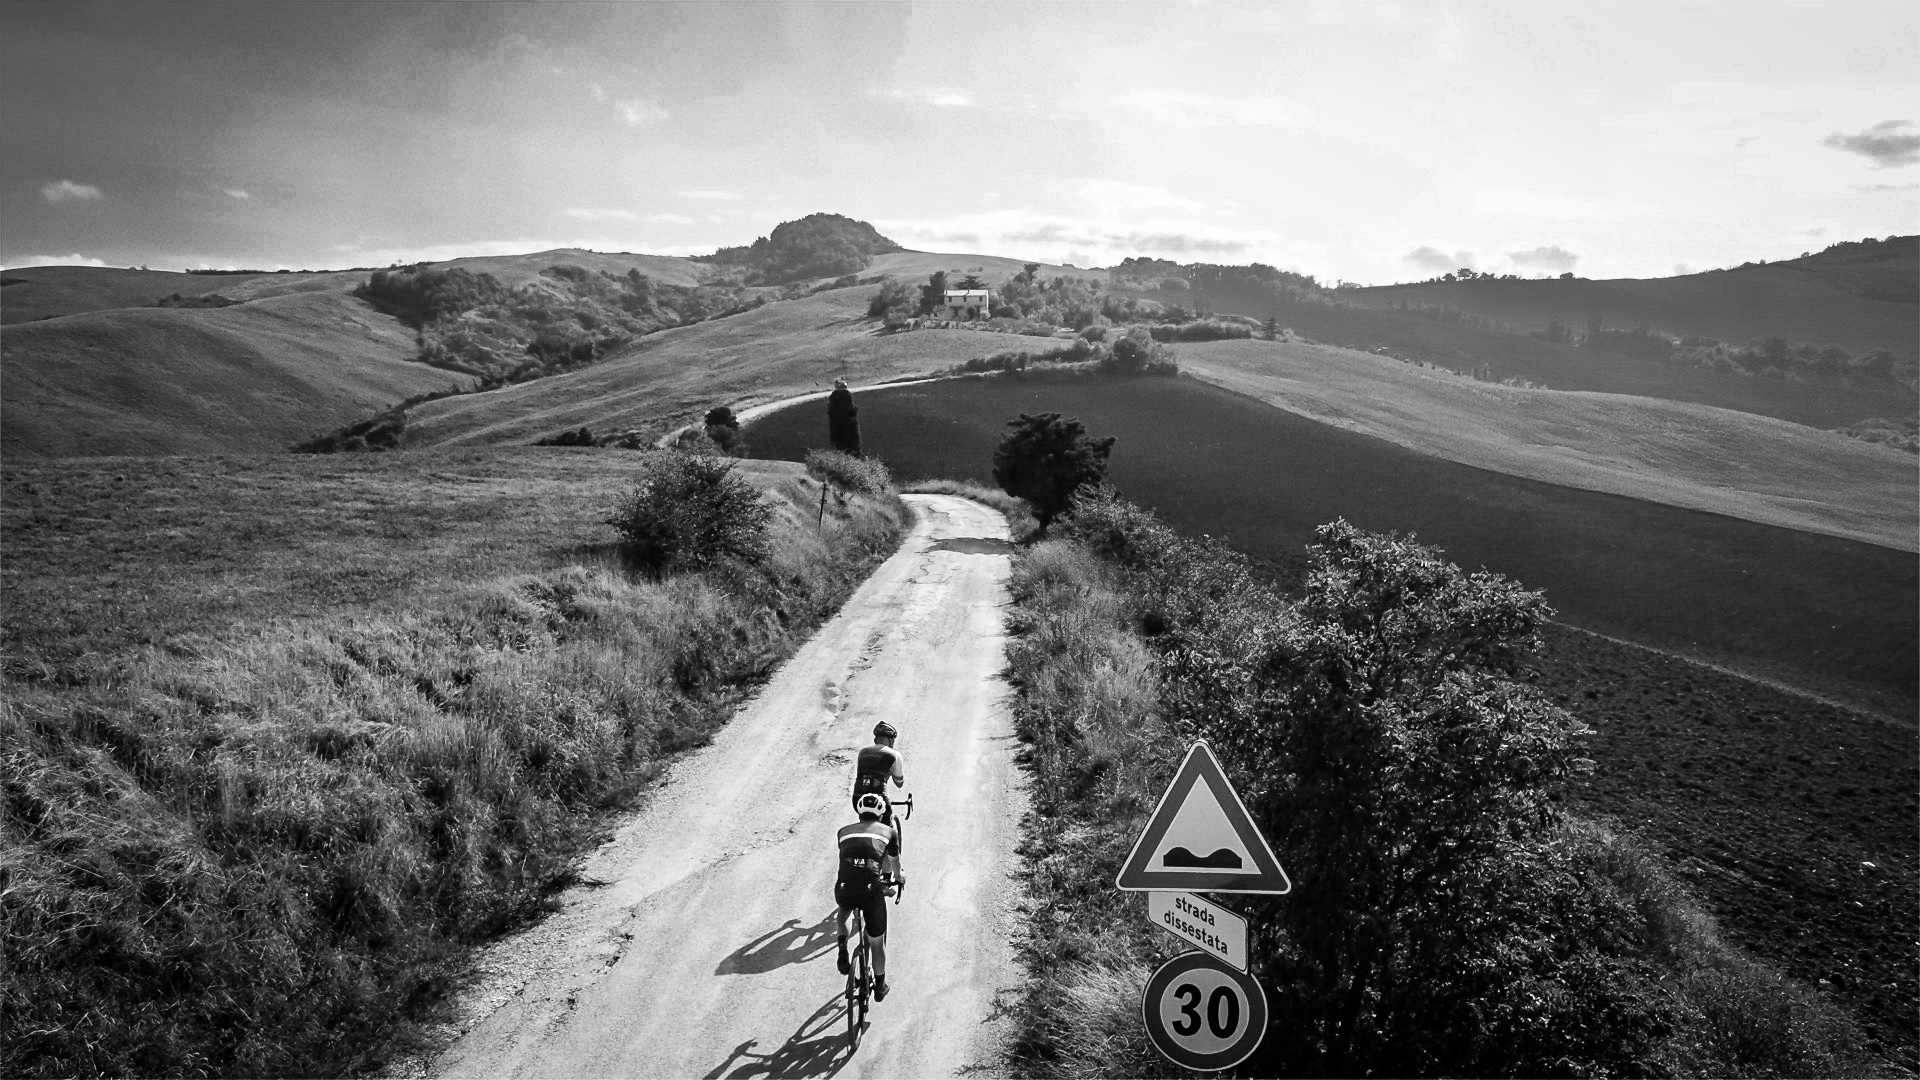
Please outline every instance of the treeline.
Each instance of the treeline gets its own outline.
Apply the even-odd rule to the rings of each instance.
[[[1029,982],[1016,1056],[1024,1076],[1172,1075],[1139,1031],[1140,987],[1156,962],[1179,948],[1145,925],[1110,881],[1187,746],[1206,739],[1294,881],[1290,895],[1235,902],[1251,918],[1250,969],[1267,990],[1271,1030],[1242,1076],[1835,1076],[1871,1074],[1857,1032],[1834,1006],[1729,948],[1660,860],[1566,811],[1565,791],[1586,769],[1583,724],[1531,684],[1528,669],[1550,610],[1540,595],[1494,573],[1465,571],[1409,538],[1367,533],[1339,520],[1320,529],[1299,592],[1284,594],[1219,542],[1182,536],[1114,495],[1081,495],[1053,541],[1033,548],[1015,566],[1009,676],[1018,689],[1014,716],[1047,799],[1037,802],[1031,828]]]
[[[1892,379],[1912,390],[1920,390],[1920,363],[1881,347],[1856,356],[1839,345],[1792,341],[1780,335],[1758,338],[1745,345],[1735,345],[1706,336],[1672,338],[1643,326],[1630,330],[1607,329],[1598,317],[1589,319],[1585,333],[1577,333],[1558,319],[1531,335],[1542,340],[1647,359],[1672,362],[1740,375],[1801,381],[1815,380],[1840,381],[1865,378]]]
[[[375,271],[354,293],[417,329],[420,362],[479,378],[480,390],[554,374],[594,362],[643,334],[750,309],[763,301],[738,284],[683,286],[661,283],[634,270],[620,276],[567,264],[545,268],[538,283],[513,288],[486,273],[421,265]]]
[[[966,361],[955,370],[967,373],[1001,372],[1019,374],[1046,373],[1170,377],[1178,374],[1179,368],[1174,348],[1156,338],[1146,327],[1133,326],[1122,335],[1110,335],[1105,327],[1087,327],[1069,344],[1038,351],[1008,351]]]
[[[1022,271],[991,291],[990,317],[979,322],[982,329],[1035,336],[1052,336],[1060,327],[1076,331],[1143,324],[1157,341],[1198,341],[1251,337],[1257,323],[1237,317],[1210,317],[1199,307],[1104,291],[1099,279],[1064,275],[1042,278],[1039,263],[1026,263]],[[957,272],[935,271],[925,285],[915,286],[896,280],[887,280],[869,302],[868,317],[881,319],[891,328],[902,328],[915,318],[939,315],[946,290],[989,288],[983,280],[971,274],[956,277]]]
[[[903,250],[901,246],[879,233],[868,223],[836,214],[818,213],[777,225],[768,236],[759,237],[750,245],[720,248],[713,255],[694,258],[723,266],[744,267],[746,285],[779,285],[807,279],[855,274],[868,266],[873,255]]]

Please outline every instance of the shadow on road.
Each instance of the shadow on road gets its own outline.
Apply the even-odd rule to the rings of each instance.
[[[789,964],[808,962],[830,951],[835,938],[835,912],[831,907],[818,923],[802,928],[800,919],[791,919],[776,929],[762,934],[723,959],[715,970],[716,975],[739,974],[761,974]]]
[[[930,551],[950,551],[967,554],[1012,555],[1017,549],[1014,544],[1005,540],[974,537],[939,539],[929,546]]]
[[[779,1049],[770,1054],[759,1054],[752,1051],[758,1040],[747,1040],[734,1049],[725,1061],[705,1075],[705,1080],[766,1077],[772,1080],[807,1077],[830,1077],[836,1074],[851,1060],[853,1049],[845,1035],[846,1012],[843,995],[837,993],[813,1013]]]

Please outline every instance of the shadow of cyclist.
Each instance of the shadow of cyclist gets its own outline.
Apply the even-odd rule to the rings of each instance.
[[[800,919],[790,919],[780,927],[759,936],[723,959],[715,970],[715,975],[738,974],[761,974],[789,964],[808,962],[830,951],[836,937],[835,910],[830,908],[817,924],[806,927],[800,926]]]
[[[747,1040],[734,1049],[725,1061],[704,1076],[706,1080],[723,1078],[768,1078],[774,1080],[807,1077],[830,1077],[836,1074],[851,1060],[853,1049],[844,1032],[846,1014],[844,996],[837,994],[816,1010],[777,1051],[763,1055],[751,1051],[759,1040]]]

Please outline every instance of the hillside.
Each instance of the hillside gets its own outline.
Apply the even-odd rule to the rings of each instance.
[[[1373,308],[1426,305],[1445,306],[1498,320],[1522,332],[1543,331],[1555,320],[1578,329],[1596,318],[1612,329],[1646,328],[1676,337],[1698,335],[1738,343],[1769,336],[1842,347],[1857,355],[1881,347],[1909,357],[1920,351],[1920,237],[1898,237],[1888,241],[1842,245],[1798,259],[1654,279],[1584,279],[1443,281],[1342,291],[1341,296]]]
[[[1726,408],[1832,429],[1870,418],[1912,416],[1917,404],[1912,365],[1920,333],[1920,298],[1912,288],[1912,243],[1878,243],[1835,248],[1805,260],[1668,279],[1612,281],[1479,279],[1374,288],[1324,289],[1310,279],[1265,268],[1138,261],[1113,271],[1114,287],[1160,301],[1274,320],[1313,341],[1433,363],[1498,381],[1510,379],[1560,389],[1638,395]],[[1781,337],[1780,356],[1747,357],[1741,347],[1770,336]],[[1691,348],[1676,346],[1661,336],[1699,335]],[[1594,317],[1605,334],[1585,342]],[[1874,349],[1888,350],[1880,361],[1863,364]],[[1555,322],[1561,327],[1559,340],[1543,339]]]
[[[1750,413],[1648,397],[1521,388],[1484,382],[1367,353],[1312,344],[1247,340],[1181,345],[1182,368],[1194,377],[1340,429],[1371,435],[1430,456],[1520,477],[1620,495],[1911,551],[1920,550],[1920,505],[1914,456],[1887,447]]]
[[[81,456],[280,451],[296,438],[340,426],[409,397],[462,381],[451,373],[410,362],[416,348],[412,331],[340,291],[278,296],[224,309],[137,308],[75,315],[8,327],[4,336],[4,396],[0,396],[0,453],[10,459]]]
[[[636,430],[657,435],[691,420],[715,405],[743,406],[826,388],[836,376],[867,383],[936,371],[1035,340],[979,331],[955,330],[889,334],[864,317],[873,286],[829,290],[798,299],[774,302],[734,316],[650,334],[596,364],[564,374],[475,395],[446,398],[423,404],[410,413],[408,445],[426,446],[521,443],[585,425],[600,433]]]
[[[84,266],[39,266],[0,271],[0,325],[10,325],[92,311],[151,306],[168,295],[198,296],[215,292],[230,296],[235,288],[255,280],[253,275],[208,275]]]

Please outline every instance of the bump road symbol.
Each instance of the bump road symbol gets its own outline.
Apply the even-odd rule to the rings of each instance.
[[[1197,741],[1190,749],[1117,876],[1116,887],[1124,891],[1178,890],[1196,892],[1283,894],[1292,890],[1289,879],[1206,743]]]

